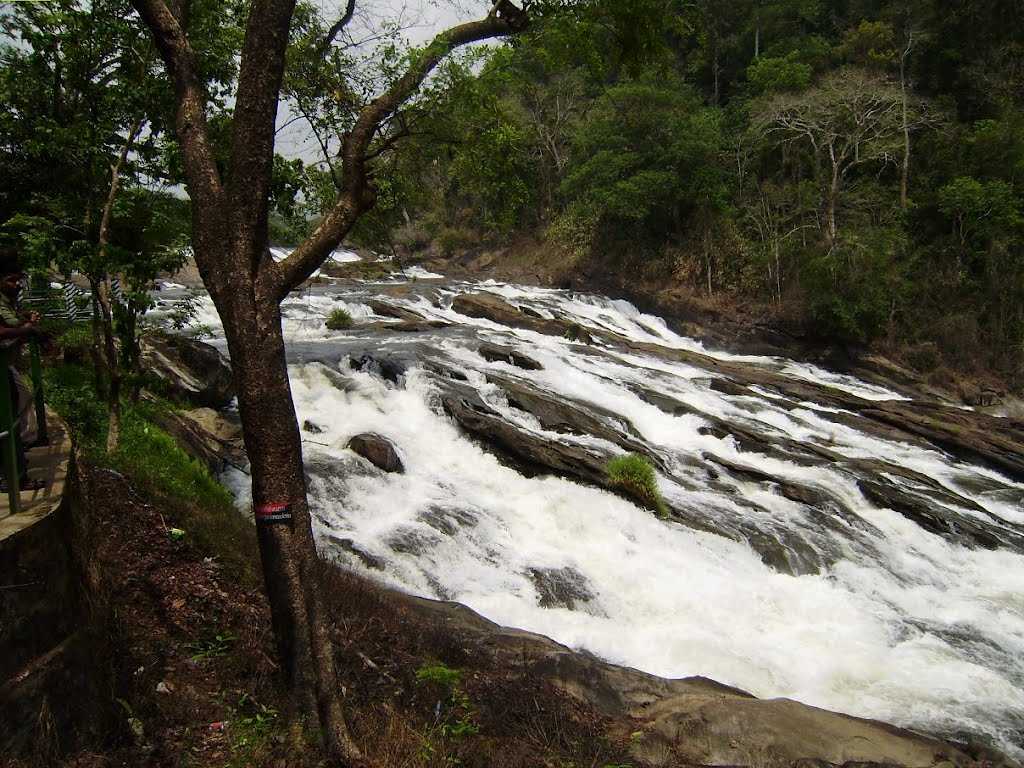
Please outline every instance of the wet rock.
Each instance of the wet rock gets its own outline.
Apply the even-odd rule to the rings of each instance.
[[[913,521],[926,530],[958,543],[990,549],[997,549],[1001,543],[1000,538],[993,532],[980,524],[941,506],[932,500],[901,490],[890,484],[871,479],[860,478],[857,485],[866,498],[877,507],[890,509]]]
[[[487,378],[488,382],[500,386],[505,393],[510,406],[531,414],[546,430],[573,435],[587,435],[603,439],[618,446],[627,452],[646,454],[650,453],[648,447],[640,441],[639,436],[633,425],[620,415],[592,404],[575,403],[539,389],[528,383],[491,373]],[[665,468],[659,457],[652,458],[659,470]]]
[[[391,358],[384,358],[368,354],[364,354],[351,358],[350,365],[352,369],[375,374],[386,380],[396,384],[404,377],[409,366],[405,361]]]
[[[385,566],[385,561],[377,556],[373,555],[361,548],[350,538],[340,538],[331,534],[327,539],[341,550],[354,556],[368,568],[376,570],[384,570]]]
[[[450,324],[444,321],[436,320],[429,321],[424,320],[422,321],[407,321],[387,326],[390,331],[402,333],[422,333],[447,328]]]
[[[247,462],[241,428],[236,415],[218,412],[208,407],[184,411],[155,409],[154,413],[157,423],[174,438],[185,451],[205,465],[215,475],[223,472],[228,465],[242,466]]]
[[[480,344],[478,352],[485,360],[492,362],[503,362],[522,369],[531,371],[542,370],[544,365],[512,348],[488,343]]]
[[[393,532],[385,538],[385,543],[393,552],[418,556],[430,550],[438,545],[440,541],[435,534],[428,533],[416,528],[406,527]]]
[[[783,699],[761,700],[741,690],[700,677],[670,680],[608,663],[591,654],[573,651],[547,638],[519,630],[501,627],[459,604],[433,601],[392,592],[389,596],[421,620],[445,627],[447,632],[487,654],[498,669],[525,669],[530,678],[547,681],[573,698],[591,706],[608,719],[611,732],[636,735],[629,746],[635,760],[657,767],[688,765],[763,767],[800,765],[820,768],[879,766],[935,767],[946,761],[954,768],[970,768],[978,763],[955,745],[879,722],[847,716]],[[992,765],[1013,765],[999,756]]]
[[[454,299],[451,309],[469,317],[487,319],[506,326],[531,330],[549,335],[564,336],[569,329],[577,324],[562,320],[539,317],[537,313],[529,314],[497,295],[481,292],[461,294]]]
[[[425,368],[435,374],[444,378],[462,382],[468,381],[468,377],[461,371],[452,367],[436,362],[428,362],[423,364]]]
[[[417,519],[445,535],[454,536],[460,528],[474,527],[479,521],[478,515],[474,512],[465,509],[446,507],[432,506],[419,513]]]
[[[586,344],[594,344],[594,339],[588,330],[578,323],[570,323],[563,334],[565,338],[571,341]]]
[[[714,391],[733,396],[750,396],[753,394],[748,387],[744,385],[727,378],[715,378],[711,380],[709,387]]]
[[[390,473],[395,472],[404,473],[404,466],[392,443],[386,438],[374,433],[364,433],[355,436],[350,439],[346,447],[365,458],[380,469]]]
[[[503,299],[493,294],[483,293],[471,293],[467,294],[461,294],[454,299],[452,306],[452,310],[469,317],[487,319],[505,325],[515,326],[517,324],[532,319],[525,316],[519,309]]]
[[[965,411],[938,403],[916,402],[884,402],[860,409],[860,415],[878,422],[892,426],[901,431],[921,437],[942,449],[966,461],[980,463],[1008,475],[1012,479],[1020,482],[1024,481],[1024,425],[977,412]]]
[[[540,606],[546,608],[560,607],[575,610],[579,604],[589,602],[594,596],[585,577],[576,569],[569,567],[561,568],[532,568],[528,571],[530,578],[538,592]]]
[[[377,299],[374,299],[367,302],[367,304],[375,314],[404,321],[419,322],[425,319],[422,315],[409,309]]]
[[[234,382],[229,362],[214,346],[182,336],[158,334],[149,334],[141,338],[141,365],[144,370],[162,380],[171,396],[199,407],[219,409],[228,405],[235,396]]]
[[[446,413],[465,431],[480,441],[506,463],[527,476],[552,473],[566,477],[576,478],[602,486],[606,483],[604,466],[610,456],[568,442],[551,440],[541,435],[535,435],[510,423],[480,399],[474,389],[453,383],[451,388],[442,397],[442,405]]]
[[[303,421],[302,430],[311,434],[322,434],[324,431],[324,429],[315,423],[307,419]]]

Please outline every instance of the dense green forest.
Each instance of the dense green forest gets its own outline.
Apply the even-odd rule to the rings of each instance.
[[[542,238],[552,249],[552,258],[592,260],[658,282],[683,283],[702,296],[761,302],[823,337],[898,345],[917,368],[994,369],[1020,382],[1024,351],[1024,7],[1000,0],[907,3],[806,0],[647,3],[650,25],[636,31],[643,39],[622,41],[605,19],[559,19],[446,68],[443,106],[407,129],[414,137],[391,159],[389,180],[396,187],[390,222],[396,242],[416,251],[430,241],[443,252],[507,240],[524,231]]]
[[[636,0],[626,3],[556,3],[559,13],[544,13],[542,2],[525,32],[448,58],[416,97],[383,124],[372,151],[375,208],[357,224],[356,239],[383,252],[452,254],[529,239],[567,269],[586,264],[635,277],[648,286],[687,285],[696,299],[729,307],[747,302],[820,338],[881,344],[921,370],[992,372],[1019,387],[1024,354],[1024,8],[1009,0],[882,2],[838,0]],[[99,283],[106,272],[134,274],[141,289],[157,268],[173,264],[189,234],[187,203],[181,200],[182,162],[171,127],[173,97],[154,47],[126,2],[110,0],[84,6],[68,1],[23,5],[3,16],[6,38],[0,85],[8,109],[0,120],[3,236],[37,259],[83,270]],[[353,42],[323,52],[326,23],[317,7],[299,3],[291,33],[281,119],[307,124],[324,157],[287,158],[279,145],[271,194],[273,241],[298,242],[330,206],[340,185],[340,142],[362,104],[423,51],[406,47],[397,27],[383,27],[371,53]],[[244,14],[232,5],[195,2],[192,11],[215,149],[225,159],[230,148],[230,88],[234,82]],[[121,193],[110,194],[113,167]]]

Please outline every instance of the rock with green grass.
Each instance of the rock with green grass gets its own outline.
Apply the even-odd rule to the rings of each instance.
[[[621,491],[635,500],[643,506],[655,512],[661,517],[667,516],[669,510],[658,488],[654,469],[646,457],[638,454],[627,454],[610,459],[606,466],[606,473],[610,487]]]
[[[350,329],[354,324],[354,320],[348,311],[342,308],[334,308],[328,316],[325,322],[327,329],[334,331],[338,331]]]

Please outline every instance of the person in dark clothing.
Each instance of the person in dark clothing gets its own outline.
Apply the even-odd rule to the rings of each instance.
[[[9,248],[2,248],[0,252],[0,348],[9,351],[12,359],[23,343],[31,339],[40,339],[45,336],[39,328],[39,316],[35,313],[20,314],[17,310],[17,300],[25,275],[16,252]],[[21,383],[21,377],[11,364],[6,372],[10,391],[12,412],[16,421],[26,411],[25,402],[32,402],[24,396],[25,388]],[[14,426],[15,448],[21,488],[25,490],[36,490],[45,485],[40,481],[29,479],[27,475],[27,459],[20,427]],[[6,491],[6,481],[1,483]]]

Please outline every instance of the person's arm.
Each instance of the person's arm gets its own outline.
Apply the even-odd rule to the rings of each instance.
[[[24,323],[17,326],[10,326],[0,325],[0,341],[7,340],[26,340],[35,337],[39,338],[42,334],[39,328],[33,323]]]

